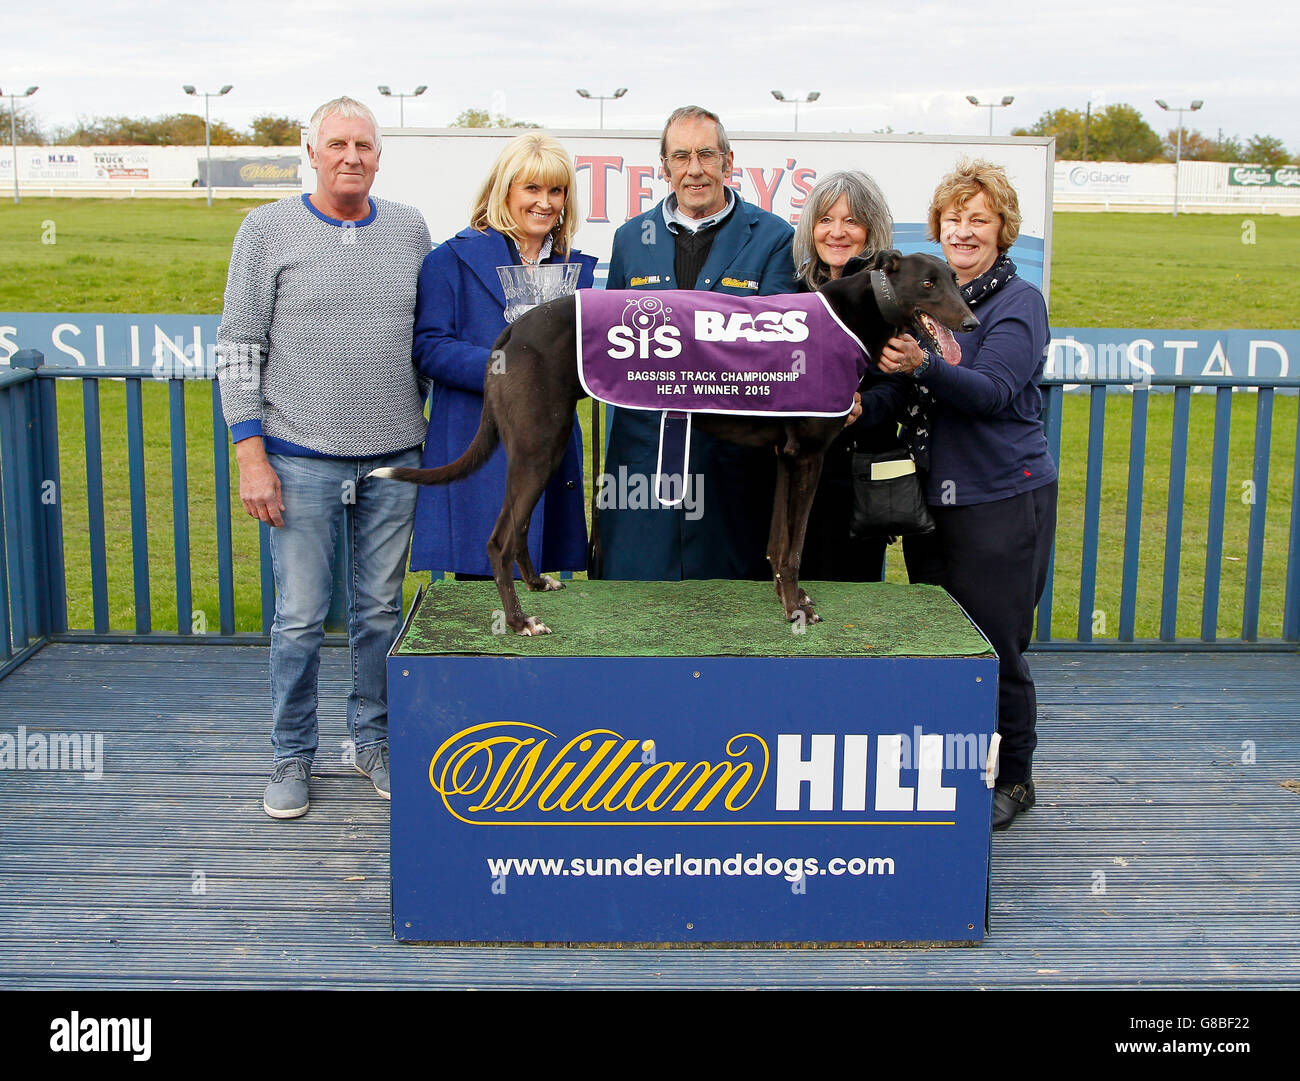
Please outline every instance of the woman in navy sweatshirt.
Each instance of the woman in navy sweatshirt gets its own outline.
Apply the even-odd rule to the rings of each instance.
[[[1002,167],[981,161],[964,161],[938,185],[929,210],[929,233],[939,244],[981,326],[957,337],[961,358],[929,358],[908,335],[882,350],[881,371],[912,373],[924,394],[920,428],[930,433],[917,461],[928,453],[927,496],[936,525],[934,533],[906,538],[905,556],[911,581],[943,585],[981,628],[999,654],[999,768],[993,806],[993,829],[1004,829],[1035,802],[1031,760],[1036,744],[1036,698],[1033,680],[1023,654],[1030,641],[1034,611],[1044,587],[1055,530],[1058,475],[1042,428],[1040,383],[1049,333],[1046,305],[1039,290],[1019,277],[1007,253],[1017,237],[1021,218],[1016,194]]]

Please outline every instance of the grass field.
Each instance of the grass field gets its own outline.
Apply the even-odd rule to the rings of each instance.
[[[217,200],[211,208],[199,199],[143,200],[47,199],[25,199],[18,205],[6,202],[0,209],[0,312],[59,312],[63,311],[220,314],[232,239],[244,216],[258,202]]]
[[[1058,214],[1053,223],[1052,322],[1058,326],[1279,329],[1295,326],[1300,305],[1300,219],[1255,216],[1253,245],[1238,217],[1196,215]],[[0,208],[0,311],[219,312],[231,239],[250,202],[65,200],[32,199]],[[210,632],[217,628],[215,520],[210,387],[196,382],[186,386],[192,601]],[[1077,623],[1087,442],[1088,397],[1072,394],[1064,405],[1053,630],[1071,638]],[[176,629],[169,443],[165,386],[151,383],[144,386],[152,622],[155,629]],[[1091,621],[1099,638],[1118,632],[1131,399],[1113,394],[1108,398],[1097,591]],[[129,508],[126,501],[125,392],[120,383],[101,383],[110,622],[114,629],[134,628]],[[80,380],[59,384],[61,463],[70,627],[92,626]],[[1193,401],[1181,558],[1178,634],[1198,637],[1209,513],[1209,464],[1214,406],[1210,395],[1195,395]],[[1152,395],[1149,418],[1136,632],[1139,638],[1157,635],[1163,561],[1172,395]],[[1252,478],[1256,396],[1241,394],[1233,404],[1218,634],[1240,636],[1249,505],[1241,501],[1242,483]],[[1262,638],[1280,635],[1297,400],[1288,396],[1275,402],[1260,630]],[[234,499],[233,525],[238,630],[260,629],[257,531]],[[891,549],[890,578],[902,579],[901,558]],[[410,575],[408,589],[429,576]]]
[[[1067,213],[1054,215],[1050,314],[1052,326],[1194,329],[1285,329],[1300,326],[1300,277],[1295,271],[1300,250],[1300,217],[1187,214],[1180,215]]]

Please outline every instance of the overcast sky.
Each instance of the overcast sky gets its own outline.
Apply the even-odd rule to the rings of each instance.
[[[386,0],[350,5],[331,0],[192,2],[54,0],[46,5],[11,5],[0,23],[0,88],[6,93],[40,85],[28,103],[41,127],[70,124],[83,115],[150,115],[203,109],[180,90],[185,82],[209,91],[233,83],[229,96],[212,102],[213,116],[241,129],[262,112],[306,117],[322,101],[345,92],[372,105],[383,126],[398,126],[398,101],[379,97],[377,84],[408,91],[424,82],[430,89],[405,107],[407,127],[443,127],[465,108],[487,108],[556,129],[596,127],[599,106],[575,95],[578,86],[603,94],[626,85],[627,97],[605,105],[606,128],[657,129],[672,107],[693,102],[716,110],[731,131],[790,131],[795,109],[772,99],[770,90],[822,92],[818,103],[798,107],[801,131],[875,131],[967,135],[987,133],[989,112],[966,103],[967,93],[992,102],[1014,94],[1014,105],[993,110],[994,134],[1032,123],[1049,108],[1132,103],[1161,135],[1175,125],[1153,102],[1162,97],[1173,107],[1201,97],[1206,105],[1184,122],[1209,136],[1267,134],[1281,138],[1293,156],[1300,148],[1300,120],[1295,69],[1300,12],[1289,4],[1207,3],[1010,0],[994,3],[736,2],[664,0],[607,3]]]

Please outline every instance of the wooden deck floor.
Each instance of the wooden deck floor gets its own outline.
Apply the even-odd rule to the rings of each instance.
[[[975,948],[834,950],[433,948],[398,945],[390,935],[387,805],[342,760],[345,654],[329,649],[322,671],[323,730],[309,816],[281,824],[266,818],[259,802],[270,761],[266,653],[263,648],[63,645],[49,645],[0,685],[0,731],[102,732],[106,767],[101,780],[46,770],[0,771],[0,985],[7,988],[318,987],[846,987],[1155,988],[1300,987],[1300,657],[1284,654],[1035,654],[1031,659],[1040,690],[1039,806],[994,841],[990,935]]]

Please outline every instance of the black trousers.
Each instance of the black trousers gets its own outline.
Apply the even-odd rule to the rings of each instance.
[[[884,561],[887,543],[884,538],[861,539],[850,536],[853,496],[851,475],[823,477],[818,487],[809,517],[799,572],[800,580],[822,580],[840,582],[878,582],[883,580]]]
[[[936,525],[934,533],[904,538],[904,553],[910,581],[944,586],[995,647],[999,657],[998,731],[1001,736],[998,783],[1019,784],[1032,779],[1032,758],[1036,743],[1036,696],[1033,680],[1023,654],[1031,639],[1034,610],[1044,589],[1056,524],[1057,482],[1001,501],[965,506],[930,506]]]

